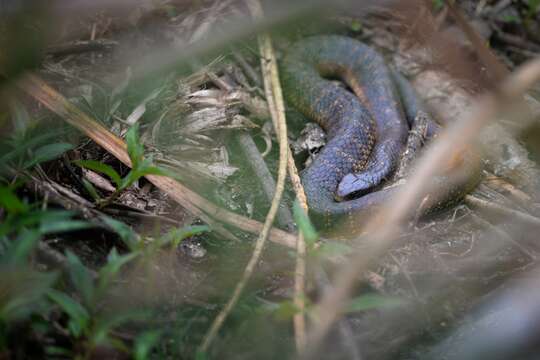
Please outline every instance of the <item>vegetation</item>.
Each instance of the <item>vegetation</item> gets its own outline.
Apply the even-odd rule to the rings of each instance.
[[[471,344],[500,343],[500,353],[478,352],[486,358],[514,358],[537,343],[535,335],[524,330],[518,342],[511,333],[493,331],[473,304],[505,317],[509,308],[525,312],[518,327],[526,328],[538,310],[518,301],[495,311],[485,299],[514,299],[504,289],[515,288],[537,303],[536,285],[513,280],[516,274],[535,279],[539,249],[535,236],[539,223],[540,150],[537,123],[515,119],[539,117],[532,105],[527,116],[511,114],[497,124],[492,118],[511,108],[536,76],[535,67],[508,87],[504,77],[540,54],[540,1],[404,1],[395,7],[371,9],[366,2],[345,2],[342,9],[315,0],[286,6],[250,0],[244,2],[198,1],[153,1],[135,6],[94,4],[73,6],[62,0],[56,6],[19,2],[0,4],[0,47],[0,72],[0,358],[13,359],[288,358],[307,357],[365,359],[441,358],[455,350],[455,359],[475,355]],[[337,221],[310,217],[296,173],[324,145],[324,135],[290,107],[280,108],[280,85],[274,67],[292,42],[312,34],[338,33],[370,44],[416,84],[431,108],[447,117],[439,122],[454,130],[472,114],[453,145],[463,138],[478,139],[483,146],[483,183],[461,202],[424,219],[419,216],[431,192],[417,202],[392,202],[383,215],[376,211],[361,218],[352,215]],[[425,148],[414,148],[414,138],[422,129],[413,128],[403,158],[417,166],[406,176],[396,176],[392,185],[402,189],[419,179],[416,173],[449,138],[443,134]],[[268,216],[275,193],[280,164],[289,177],[275,220]],[[447,155],[448,170],[463,160],[461,151]],[[288,131],[272,130],[284,114]],[[428,168],[436,180],[442,161]],[[286,157],[287,144],[294,152],[294,159]],[[471,30],[460,22],[460,16],[473,25]],[[477,134],[484,125],[487,141]],[[273,224],[266,237],[263,223]],[[415,159],[405,159],[410,148]]]

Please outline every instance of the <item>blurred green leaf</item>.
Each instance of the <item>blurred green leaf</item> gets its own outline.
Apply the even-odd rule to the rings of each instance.
[[[29,208],[24,214],[9,214],[0,225],[0,237],[4,236],[11,233],[16,233],[24,229],[34,229],[43,235],[45,234],[71,231],[89,228],[96,225],[83,221],[75,220],[71,219],[75,214],[74,212],[62,210],[49,210],[33,209]]]
[[[90,308],[94,306],[94,283],[93,278],[89,270],[84,266],[76,255],[67,250],[66,255],[69,266],[69,274],[73,285],[78,291],[82,298],[85,305]]]
[[[7,321],[19,320],[24,317],[29,315],[34,311],[44,310],[46,306],[45,297],[46,293],[53,285],[57,278],[57,273],[41,273],[31,270],[26,266],[12,267],[1,266],[0,269],[2,276],[2,281],[0,281],[0,320]]]
[[[515,15],[504,15],[502,18],[503,21],[507,23],[518,24],[522,23],[521,22],[521,18],[519,16]]]
[[[110,166],[94,160],[78,160],[73,162],[79,166],[87,169],[101,173],[106,175],[113,180],[117,187],[120,187],[122,180],[120,175]]]
[[[150,311],[138,310],[130,310],[128,311],[111,314],[102,314],[96,321],[96,325],[91,336],[91,342],[96,345],[102,344],[107,342],[109,333],[111,330],[128,322],[140,320],[139,321],[150,319],[151,315]]]
[[[352,250],[351,246],[347,244],[334,241],[329,242],[323,242],[317,250],[312,253],[314,255],[318,255],[322,257],[344,256],[350,254]]]
[[[138,234],[133,231],[130,226],[124,223],[107,216],[101,216],[101,220],[113,231],[117,233],[125,244],[127,245],[130,250],[134,251],[137,247],[139,243],[139,238]]]
[[[82,336],[88,325],[90,321],[90,316],[86,309],[78,302],[73,299],[67,295],[57,290],[51,289],[48,293],[49,298],[61,307],[61,308],[69,317],[68,327],[72,335],[77,338]]]
[[[533,15],[539,11],[540,9],[540,0],[528,0],[528,4],[529,12]]]
[[[288,321],[292,319],[294,315],[298,314],[301,310],[295,305],[293,301],[284,301],[280,303],[277,309],[275,310],[274,314],[277,319],[283,321]]]
[[[319,235],[315,229],[307,214],[305,212],[301,207],[296,199],[293,205],[293,214],[299,230],[304,236],[305,241],[308,246],[312,247],[318,239]]]
[[[103,294],[120,269],[126,264],[133,259],[138,256],[138,253],[134,252],[125,255],[119,256],[115,248],[113,248],[109,254],[107,260],[107,264],[99,270],[99,277],[97,289],[97,293],[102,296]]]
[[[72,149],[74,147],[68,143],[55,143],[53,144],[48,144],[34,150],[33,153],[33,157],[24,164],[24,168],[28,168],[43,162],[49,161],[54,159],[58,157],[67,151]]]
[[[69,219],[65,219],[67,220],[59,221],[42,223],[40,227],[40,232],[43,234],[57,233],[74,231],[93,227],[96,226],[86,221]]]
[[[160,339],[162,332],[157,330],[150,330],[152,331],[147,331],[137,336],[135,340],[134,347],[133,355],[136,360],[144,360],[148,359],[150,352],[157,344]]]
[[[8,262],[12,265],[21,264],[25,264],[30,254],[37,244],[41,237],[41,235],[38,231],[22,229],[20,233],[14,241],[10,245],[5,257]]]
[[[362,29],[362,23],[356,19],[353,19],[350,24],[349,27],[351,31],[356,32],[360,32]]]
[[[73,358],[73,354],[70,350],[57,346],[46,346],[45,349],[45,353],[50,356],[54,358]]]
[[[197,225],[193,226],[187,226],[179,229],[175,228],[170,231],[159,239],[159,246],[164,246],[170,243],[174,247],[178,246],[184,239],[197,235],[201,234],[201,233],[210,231],[210,228],[206,225]]]
[[[208,357],[207,353],[199,350],[196,352],[195,359],[196,360],[207,360],[208,358]]]
[[[11,99],[10,104],[10,110],[12,121],[13,126],[16,132],[23,132],[27,129],[29,122],[30,117],[26,108],[22,103],[15,99]]]
[[[109,116],[113,115],[119,108],[122,103],[122,99],[119,99],[115,101],[111,104],[109,111]]]
[[[27,205],[22,202],[9,187],[0,186],[0,206],[4,208],[9,213],[17,213],[26,212],[28,209]]]
[[[444,0],[432,0],[433,4],[433,6],[434,10],[438,11],[439,10],[444,6]]]
[[[0,167],[4,166],[8,163],[24,158],[27,152],[32,149],[40,145],[44,145],[46,142],[50,141],[58,136],[58,132],[47,132],[27,137],[28,135],[24,133],[17,133],[10,139],[5,142],[6,146],[11,150],[9,151],[5,151],[3,155],[0,158]]]
[[[348,312],[356,312],[369,310],[376,309],[384,307],[393,307],[398,306],[402,304],[401,300],[396,298],[383,296],[376,294],[366,294],[351,300],[348,305],[345,311]]]

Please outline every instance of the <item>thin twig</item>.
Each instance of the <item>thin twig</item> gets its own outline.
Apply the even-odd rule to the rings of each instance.
[[[228,302],[216,318],[204,338],[199,351],[206,352],[209,346],[217,334],[231,310],[237,303],[242,292],[252,275],[261,255],[279,206],[284,189],[287,169],[287,155],[288,151],[287,130],[284,112],[283,98],[281,92],[277,70],[277,63],[270,38],[268,34],[263,34],[258,37],[260,51],[262,56],[262,67],[265,91],[268,96],[269,106],[271,99],[274,103],[275,108],[272,113],[276,126],[276,132],[279,138],[279,160],[278,173],[275,192],[273,200],[262,230],[256,242],[253,253],[245,269],[242,277]],[[247,3],[251,9],[256,8],[262,15],[262,9],[257,0],[253,0]]]
[[[293,318],[295,337],[295,341],[298,353],[303,354],[306,342],[305,309],[306,248],[304,235],[300,231],[297,237],[296,248],[295,280],[294,287],[294,301],[297,311]],[[269,108],[275,129],[279,129],[280,124],[275,120],[281,116],[285,117],[284,112],[283,97],[276,66],[273,70],[272,74],[276,84],[274,90],[279,93],[280,102],[271,97],[267,95],[271,92],[265,87],[265,91]],[[287,152],[287,166],[292,184],[298,201],[303,211],[308,212],[307,199],[291,152]],[[262,9],[258,1],[248,1],[248,5],[253,17],[260,20],[263,16]],[[261,60],[261,67],[266,67],[264,56]]]
[[[238,51],[233,51],[232,54],[234,58],[240,66],[246,75],[254,84],[259,85],[261,84],[261,81],[260,76],[246,60]]]
[[[526,247],[515,240],[505,231],[499,227],[492,224],[488,221],[475,214],[474,212],[471,212],[472,218],[477,224],[490,230],[494,232],[497,236],[511,244],[518,249],[531,260],[534,261],[536,260],[536,256],[530,251]]]
[[[25,91],[43,105],[57,114],[67,122],[78,129],[126,165],[131,166],[126,143],[79,109],[60,94],[35,75],[27,75],[19,81],[18,85]],[[220,224],[215,222],[212,218],[254,234],[260,233],[263,227],[261,223],[218,207],[174,179],[153,175],[146,175],[148,180],[167,194],[192,214],[199,217],[204,221],[209,223],[217,231],[223,229]],[[296,246],[296,236],[284,231],[274,228],[270,232],[270,240],[277,243],[293,248]]]
[[[493,174],[489,174],[489,175],[485,177],[484,182],[488,187],[498,192],[507,196],[521,205],[529,206],[531,204],[532,200],[531,196],[516,187],[504,179]]]
[[[496,203],[487,201],[479,198],[472,195],[466,195],[464,201],[470,206],[482,209],[504,216],[517,220],[534,227],[540,227],[540,218],[533,216],[518,210],[508,208],[500,205]]]
[[[303,351],[306,342],[305,317],[305,302],[306,250],[305,240],[303,234],[299,233],[297,238],[294,289],[294,303],[298,311],[293,318],[295,333],[295,339],[297,348],[299,352]],[[288,152],[287,162],[289,177],[296,195],[296,199],[303,211],[308,212],[307,200],[295,162],[292,153]],[[240,54],[234,53],[237,60],[248,74],[253,71],[249,65]],[[274,111],[275,107],[270,96],[266,96],[268,99],[269,111]],[[250,77],[255,84],[260,86],[260,79],[252,73]],[[273,121],[275,129],[278,124]],[[277,116],[274,112],[272,119]],[[267,150],[268,152],[271,147],[271,143]]]
[[[407,184],[400,189],[384,210],[374,215],[366,226],[366,231],[370,236],[361,252],[356,252],[351,258],[350,262],[340,268],[336,277],[337,281],[334,292],[323,297],[315,308],[314,315],[318,321],[310,336],[305,357],[308,358],[315,354],[332,325],[340,315],[355,284],[360,275],[367,270],[370,264],[381,256],[387,251],[399,234],[400,229],[405,220],[425,194],[425,190],[433,176],[439,173],[442,166],[446,165],[449,158],[462,152],[478,135],[481,129],[505,109],[516,102],[530,87],[540,80],[540,57],[522,66],[499,86],[495,92],[482,96],[469,114],[452,125],[444,132],[440,136],[425,153]]]

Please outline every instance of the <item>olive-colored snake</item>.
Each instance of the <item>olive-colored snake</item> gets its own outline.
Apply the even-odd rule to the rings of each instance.
[[[335,216],[372,210],[383,202],[394,192],[395,188],[372,191],[394,172],[399,162],[411,126],[421,106],[414,91],[408,81],[387,66],[382,56],[366,45],[353,39],[340,36],[315,36],[303,40],[291,47],[281,63],[281,80],[286,100],[307,117],[316,121],[327,132],[328,142],[309,167],[301,175],[311,211],[317,214]],[[470,190],[470,184],[451,191],[451,198],[456,199]],[[339,78],[353,91],[351,92],[327,79]],[[338,201],[335,198],[345,198],[352,194],[363,195],[354,199]],[[430,122],[428,133],[435,133],[438,127]]]

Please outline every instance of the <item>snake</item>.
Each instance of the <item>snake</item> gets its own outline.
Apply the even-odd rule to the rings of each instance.
[[[289,48],[280,63],[280,77],[286,101],[306,117],[318,123],[327,134],[327,143],[314,159],[310,166],[302,172],[302,181],[311,213],[329,216],[336,216],[371,211],[389,199],[398,187],[382,188],[382,184],[394,174],[414,121],[423,106],[411,84],[399,73],[387,65],[382,55],[367,45],[355,39],[338,35],[319,35],[302,39]],[[433,136],[440,130],[434,121],[429,121],[427,137]],[[451,197],[457,198],[471,187],[463,187],[452,192]],[[346,87],[334,81],[339,79]]]

